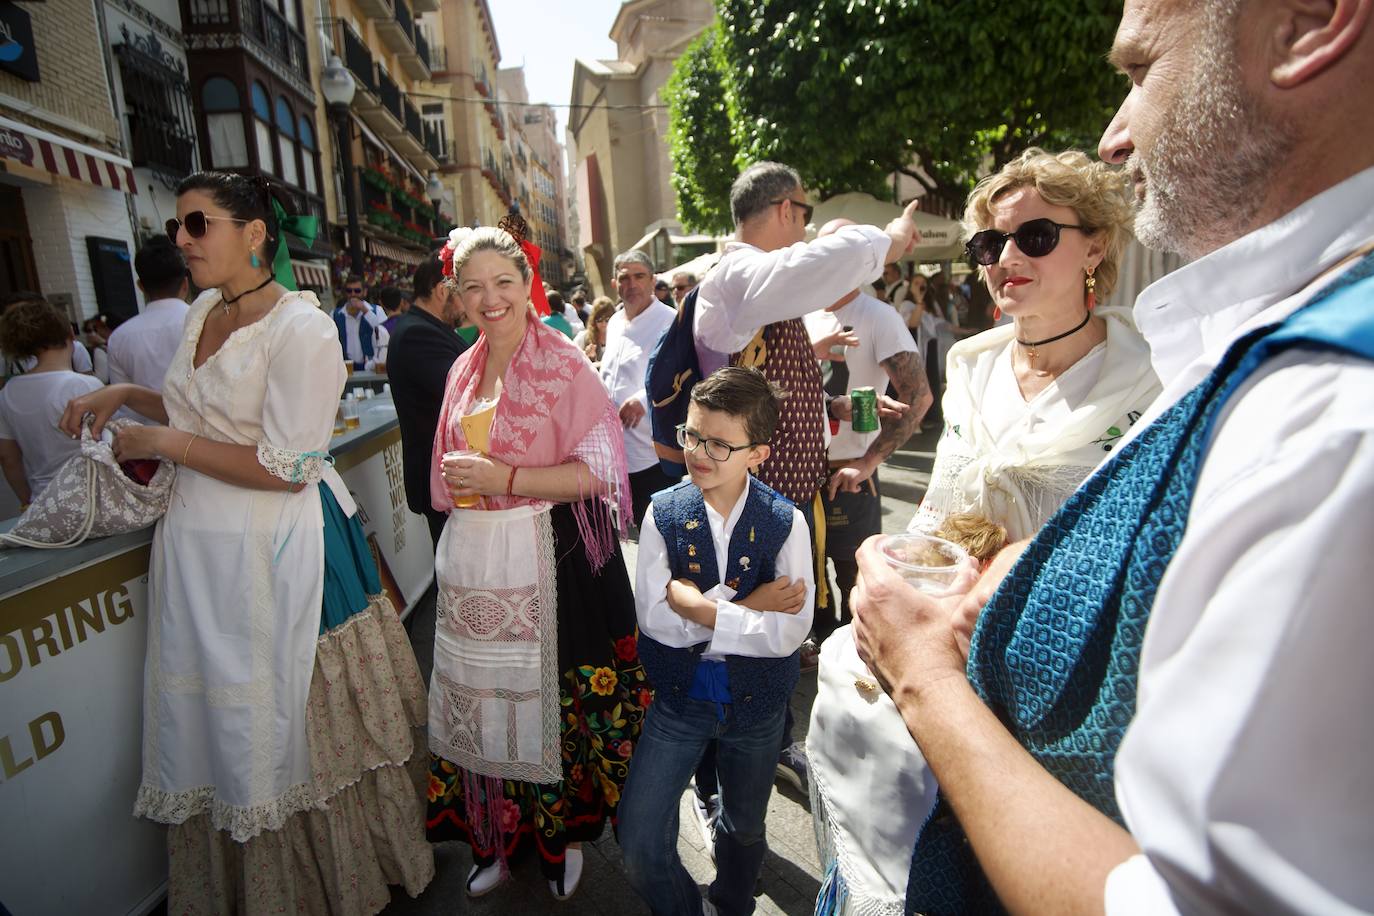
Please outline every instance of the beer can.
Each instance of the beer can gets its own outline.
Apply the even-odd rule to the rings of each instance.
[[[850,394],[852,417],[851,423],[853,431],[862,433],[877,432],[880,427],[877,411],[877,397],[875,389],[871,387],[853,389]]]

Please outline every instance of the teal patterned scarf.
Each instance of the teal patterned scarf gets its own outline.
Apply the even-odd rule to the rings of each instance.
[[[1040,530],[984,610],[973,637],[968,667],[969,682],[1035,759],[1075,794],[1120,823],[1113,778],[1115,753],[1134,714],[1140,646],[1158,586],[1185,532],[1193,491],[1216,418],[1233,393],[1266,360],[1293,347],[1374,358],[1374,255],[1367,255],[1285,321],[1255,330],[1235,343],[1215,370],[1103,465]],[[908,886],[907,911],[927,914],[992,913],[1003,911],[948,803],[942,796],[916,843]]]

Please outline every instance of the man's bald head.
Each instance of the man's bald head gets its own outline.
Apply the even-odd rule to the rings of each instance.
[[[843,227],[857,225],[856,221],[846,218],[840,217],[827,221],[817,232],[817,238],[823,237],[833,234]]]

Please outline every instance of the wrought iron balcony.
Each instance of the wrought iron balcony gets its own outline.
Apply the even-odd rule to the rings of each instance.
[[[375,67],[372,56],[366,45],[349,24],[345,22],[339,22],[341,36],[344,62],[358,83],[358,87],[375,95],[378,90]],[[359,106],[355,98],[355,107]]]
[[[404,124],[400,90],[395,82],[383,71],[379,69],[377,73],[377,83],[378,93],[384,109],[393,115],[398,127]]]

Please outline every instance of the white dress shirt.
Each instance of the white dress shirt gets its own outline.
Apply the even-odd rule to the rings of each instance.
[[[1374,626],[1368,570],[1374,533],[1374,418],[1374,363],[1320,352],[1291,351],[1266,363],[1238,390],[1220,416],[1197,483],[1185,535],[1161,582],[1142,645],[1136,712],[1115,762],[1116,794],[1126,822],[1143,852],[1112,871],[1104,893],[1108,914],[1351,912],[1374,911],[1374,725],[1368,705],[1374,696]],[[1374,168],[1319,195],[1277,221],[1165,277],[1141,294],[1134,309],[1165,390],[1134,433],[1205,377],[1237,336],[1288,316],[1331,278],[1313,279],[1374,238]]]
[[[189,304],[178,298],[167,298],[149,301],[140,314],[123,323],[113,331],[107,343],[110,382],[114,384],[128,382],[158,391],[162,390],[167,369],[182,339]]]
[[[677,315],[675,310],[654,299],[632,321],[624,308],[614,313],[607,325],[605,347],[598,371],[617,409],[633,398],[645,407],[645,416],[633,427],[623,429],[628,472],[634,473],[657,465],[658,458],[653,446],[648,411],[650,406],[645,395],[645,378],[649,360],[657,343]]]
[[[381,326],[386,319],[384,311],[379,307],[368,303],[366,310],[358,315],[350,315],[344,305],[335,310],[344,316],[346,340],[345,355],[352,362],[364,362],[366,371],[373,371],[379,359],[384,362],[384,351],[389,341],[389,333]],[[359,332],[362,321],[366,321],[373,336],[373,357],[365,361]]]
[[[730,655],[766,658],[788,656],[800,646],[810,630],[814,607],[815,587],[808,528],[800,511],[793,507],[792,528],[775,561],[776,576],[805,580],[806,593],[802,609],[797,614],[755,611],[733,602],[735,591],[722,583],[703,593],[705,597],[716,600],[717,615],[714,629],[689,621],[672,610],[665,595],[671,577],[666,545],[656,525],[653,509],[646,513],[641,530],[638,552],[635,595],[639,629],[667,647],[684,648],[709,642],[704,658],[718,660]],[[725,519],[708,504],[704,504],[719,567],[727,561],[729,540],[742,513],[749,490],[747,486]]]
[[[729,242],[719,263],[700,285],[694,318],[696,340],[723,355],[739,352],[761,327],[826,308],[854,289],[880,275],[892,241],[886,233],[872,226],[848,226],[831,235],[770,252],[740,241]]]

